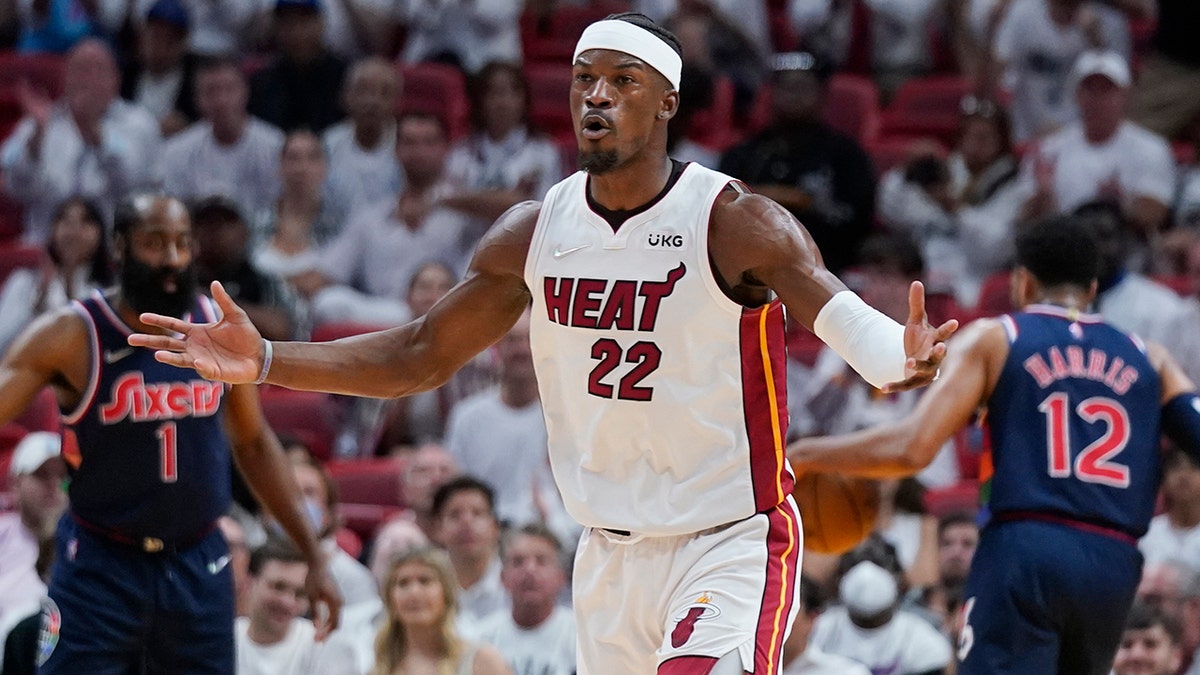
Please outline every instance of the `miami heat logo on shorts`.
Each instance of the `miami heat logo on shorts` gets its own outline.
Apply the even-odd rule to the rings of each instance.
[[[710,593],[704,592],[695,601],[674,617],[676,621],[676,625],[671,634],[672,647],[677,648],[681,647],[689,640],[695,629],[695,625],[698,621],[712,619],[721,615],[721,609],[712,603],[712,597]]]

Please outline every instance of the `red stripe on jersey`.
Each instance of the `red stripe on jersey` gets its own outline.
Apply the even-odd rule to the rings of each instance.
[[[756,512],[764,512],[781,503],[793,490],[794,481],[784,455],[787,423],[786,360],[783,305],[777,300],[763,307],[743,310],[740,326],[743,406],[750,449],[750,460]]]
[[[800,556],[802,545],[799,516],[792,501],[787,500],[767,512],[769,527],[767,538],[767,562],[766,579],[755,639],[754,674],[775,675],[780,672],[783,648],[790,623],[799,576]]]

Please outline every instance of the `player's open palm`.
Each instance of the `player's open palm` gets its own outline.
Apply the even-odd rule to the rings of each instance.
[[[212,283],[212,295],[223,315],[218,322],[203,324],[193,324],[177,318],[150,313],[142,314],[140,318],[144,323],[168,330],[171,335],[132,334],[128,340],[130,345],[156,349],[155,357],[158,361],[183,368],[192,368],[205,378],[235,384],[255,382],[259,374],[264,356],[263,340],[245,312],[235,304],[219,282]]]
[[[946,354],[945,342],[957,329],[959,321],[952,319],[936,327],[929,325],[925,307],[924,286],[918,281],[914,281],[909,288],[909,313],[904,332],[904,345],[907,358],[905,366],[905,379],[885,386],[885,391],[891,392],[917,388],[928,384],[936,379],[940,365]]]

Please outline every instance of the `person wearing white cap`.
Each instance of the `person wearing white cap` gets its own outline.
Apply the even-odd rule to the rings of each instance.
[[[158,360],[228,382],[269,382],[288,387],[382,397],[401,396],[437,387],[472,357],[505,335],[531,304],[530,348],[546,421],[549,461],[569,515],[587,528],[577,549],[574,582],[580,675],[619,673],[779,675],[782,649],[795,614],[802,534],[792,493],[794,480],[783,454],[786,412],[783,306],[802,325],[814,330],[870,382],[895,391],[932,382],[957,322],[929,326],[920,284],[911,287],[907,327],[871,308],[828,271],[806,230],[783,208],[721,172],[672,161],[666,150],[668,122],[678,110],[682,58],[677,38],[641,14],[618,14],[587,26],[576,46],[569,97],[582,170],[551,187],[544,201],[515,205],[492,226],[476,251],[465,278],[426,314],[402,327],[328,343],[267,342],[217,283],[212,290],[225,318],[208,324],[146,314],[142,320],[177,335],[133,335],[129,343],[156,349]]]
[[[38,610],[39,602],[46,594],[46,586],[38,569],[40,548],[53,537],[56,524],[66,508],[67,499],[62,484],[66,476],[66,466],[60,456],[61,439],[58,433],[36,431],[26,435],[15,448],[9,468],[10,486],[16,505],[16,511],[0,515],[0,645],[10,628],[18,621]]]
[[[1132,77],[1125,58],[1113,51],[1088,51],[1080,55],[1072,71],[1072,81],[1080,120],[1043,139],[1025,163],[1023,181],[1031,195],[1023,208],[1023,215],[1028,219],[1069,212],[1086,203],[1099,200],[1109,200],[1118,203],[1127,220],[1141,233],[1141,240],[1151,240],[1165,221],[1175,188],[1174,163],[1170,148],[1163,138],[1126,119],[1125,112]]]

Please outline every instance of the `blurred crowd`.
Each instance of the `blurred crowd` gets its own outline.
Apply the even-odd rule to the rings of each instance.
[[[812,234],[828,266],[874,306],[903,321],[911,279],[925,281],[932,319],[969,319],[1009,312],[1008,277],[1014,234],[1027,222],[1064,212],[1084,215],[1105,242],[1098,310],[1114,325],[1165,345],[1193,378],[1200,381],[1200,84],[1200,4],[1190,0],[98,0],[0,0],[0,352],[33,317],[106,286],[112,279],[108,236],[113,205],[134,190],[160,190],[190,203],[200,282],[220,280],[268,339],[332,339],[403,323],[426,313],[462,276],[474,246],[495,218],[519,201],[538,198],[576,167],[567,95],[573,42],[586,24],[614,11],[639,10],[682,38],[684,66],[680,114],[670,123],[672,156],[726,172],[789,209]],[[386,402],[264,389],[266,415],[287,446],[314,525],[325,539],[347,607],[343,628],[325,643],[314,643],[303,600],[304,563],[244,487],[222,528],[237,555],[239,673],[393,673],[414,662],[532,675],[575,672],[568,561],[581,528],[565,513],[551,478],[526,320],[437,391]],[[787,647],[786,673],[950,673],[967,569],[976,542],[979,486],[987,477],[983,433],[967,428],[918,477],[886,484],[875,535],[845,557],[806,556],[803,614]],[[1114,673],[1200,674],[1200,466],[1174,451],[1165,471],[1161,511],[1141,545],[1148,565]],[[55,435],[33,414],[0,444],[10,475],[8,512],[0,516],[0,635],[11,631],[3,673],[14,667],[44,586],[48,536],[65,503]],[[789,332],[790,435],[844,433],[907,414],[919,394],[876,391],[799,326]]]

